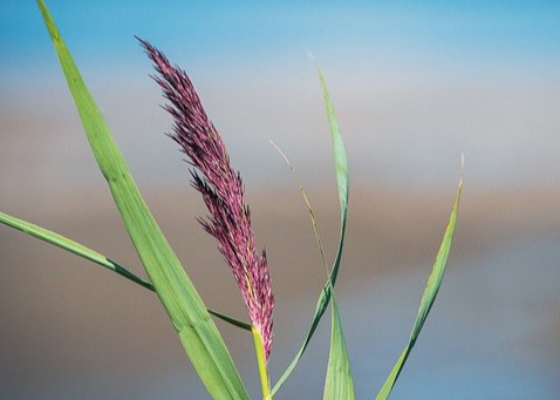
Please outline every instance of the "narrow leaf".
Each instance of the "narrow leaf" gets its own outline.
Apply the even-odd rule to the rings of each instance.
[[[129,270],[100,253],[61,235],[36,225],[4,213],[0,212],[0,222],[8,226],[51,244],[104,267],[138,284],[151,291],[155,291],[152,284],[134,274]],[[251,332],[252,327],[250,324],[219,312],[208,309],[210,314],[232,325]]]
[[[152,284],[137,276],[128,270],[103,255],[76,242],[51,231],[9,215],[0,212],[0,222],[6,225],[37,238],[70,252],[104,267],[123,276],[128,279],[150,290],[154,290]]]
[[[346,227],[348,203],[349,181],[347,158],[344,143],[336,119],[334,108],[332,104],[324,78],[320,70],[317,68],[331,134],[332,143],[334,155],[337,186],[339,196],[341,220],[341,226],[337,251],[330,275],[320,294],[312,320],[310,327],[302,345],[294,358],[273,388],[272,395],[275,394],[292,373],[308,346],[310,341],[316,330],[320,321],[326,310],[331,297],[332,289],[335,285],[341,261]]]
[[[214,399],[248,399],[247,393],[222,338],[193,285],[156,223],[144,202],[128,169],[123,157],[100,112],[84,82],[43,0],[36,0],[52,40],[69,87],[73,97],[95,158],[106,180],[130,237],[146,271],[195,369]]]
[[[335,166],[341,214],[341,228],[338,247],[330,281],[332,293],[332,319],[330,353],[325,386],[324,400],[355,400],[353,381],[346,345],[343,333],[339,310],[334,291],[334,285],[339,270],[343,249],[347,216],[349,189],[349,177],[346,152],[344,144],[335,115],[335,110],[330,98],[325,80],[321,71],[317,68],[322,89],[331,132],[333,149],[335,156]]]
[[[253,328],[254,327],[250,324],[244,321],[235,318],[225,314],[215,311],[211,309],[208,309],[208,312],[212,315],[221,320],[239,328],[247,331],[252,332]]]
[[[462,171],[459,182],[458,189],[448,224],[439,250],[424,292],[421,301],[416,319],[409,338],[408,342],[381,389],[377,395],[375,400],[386,400],[389,396],[407,360],[409,355],[415,344],[435,300],[443,279],[444,274],[455,230],[463,184]]]
[[[342,328],[339,309],[334,290],[332,290],[332,305],[331,307],[332,315],[331,341],[328,367],[324,393],[324,400],[355,400],[353,383],[347,350]],[[281,155],[289,167],[299,188],[309,213],[317,246],[320,252],[321,257],[328,274],[329,272],[320,234],[318,223],[310,201],[299,175],[287,156],[276,144],[271,141],[271,143]]]
[[[332,320],[331,341],[328,365],[323,400],[355,400],[354,388],[352,376],[346,344],[342,328],[339,309],[334,291],[333,290],[331,307],[332,315]]]

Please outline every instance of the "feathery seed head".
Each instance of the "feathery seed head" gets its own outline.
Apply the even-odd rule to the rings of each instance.
[[[194,168],[190,170],[192,178],[191,183],[202,195],[203,200],[210,214],[208,218],[199,220],[204,229],[217,239],[219,250],[229,266],[240,289],[252,323],[261,335],[267,360],[272,349],[274,296],[271,289],[271,282],[265,250],[257,254],[249,207],[245,204],[243,183],[239,174],[233,170],[224,144],[217,130],[207,116],[200,100],[190,80],[184,71],[170,63],[163,53],[144,40],[138,39],[152,61],[158,75],[153,77],[162,89],[168,103],[163,108],[173,116],[173,131],[169,136],[180,145],[182,150],[188,156],[188,161]]]

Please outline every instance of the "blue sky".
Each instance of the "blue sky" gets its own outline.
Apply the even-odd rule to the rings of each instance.
[[[549,172],[555,170],[560,138],[560,1],[400,1],[244,2],[89,0],[75,1],[51,0],[47,3],[85,78],[101,106],[122,146],[134,148],[128,160],[137,167],[140,180],[162,181],[176,176],[176,165],[166,164],[175,148],[153,132],[166,132],[170,125],[157,106],[162,101],[157,90],[147,76],[152,69],[134,38],[136,34],[152,42],[190,74],[212,118],[220,129],[237,165],[252,180],[253,165],[277,160],[267,141],[273,139],[293,157],[296,164],[318,177],[330,161],[329,143],[324,140],[325,120],[314,74],[307,53],[312,51],[324,69],[345,134],[355,178],[364,182],[453,184],[460,152],[465,152],[472,180],[482,184],[560,184],[560,178]],[[20,121],[0,126],[0,134],[34,141],[39,132],[14,132],[13,125],[24,126],[32,108],[33,116],[54,120],[50,140],[64,142],[76,128],[76,118],[52,48],[34,1],[3,0],[0,5],[0,46],[3,50],[0,70],[0,113]],[[59,162],[73,164],[79,182],[90,176],[80,168],[84,153]],[[168,171],[155,174],[149,164],[163,159]],[[287,175],[280,161],[268,170],[274,177]]]
[[[131,41],[135,33],[166,47],[170,52],[188,52],[209,61],[226,58],[239,64],[245,57],[278,61],[284,57],[299,57],[309,50],[319,54],[337,52],[349,56],[388,57],[401,60],[421,59],[431,63],[513,64],[546,68],[560,65],[560,3],[553,1],[379,1],[267,2],[149,1],[87,0],[78,2],[51,0],[48,4],[71,45],[76,42],[76,51],[94,57],[124,55],[117,62],[126,62],[131,54],[123,51],[123,44]],[[44,29],[33,1],[4,0],[0,6],[0,41],[4,54],[4,68],[17,68],[29,62],[36,64],[51,50],[45,46]]]

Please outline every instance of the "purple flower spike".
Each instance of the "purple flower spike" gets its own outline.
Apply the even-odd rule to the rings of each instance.
[[[274,298],[271,288],[271,280],[267,265],[266,251],[259,255],[256,251],[249,207],[245,204],[243,183],[239,174],[232,169],[227,151],[218,132],[207,116],[199,98],[190,80],[184,71],[172,65],[162,53],[147,42],[139,39],[148,56],[153,62],[158,75],[153,77],[163,90],[165,98],[170,102],[163,107],[173,116],[174,124],[171,138],[179,144],[194,168],[190,170],[192,177],[191,185],[201,193],[210,215],[207,219],[198,219],[205,230],[217,239],[219,249],[232,272],[240,289],[252,323],[261,336],[267,361],[272,347],[273,325],[272,315],[274,304]]]

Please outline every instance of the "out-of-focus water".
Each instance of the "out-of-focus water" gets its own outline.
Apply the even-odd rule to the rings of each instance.
[[[460,262],[452,261],[437,302],[405,370],[393,394],[393,399],[557,399],[560,395],[560,339],[558,335],[560,295],[558,290],[560,283],[560,231],[545,236],[526,238],[471,260]],[[411,307],[418,302],[420,287],[418,274],[396,276],[373,284],[370,290],[364,284],[347,307],[356,307],[362,301],[373,305],[363,313],[372,315],[359,334],[349,330],[354,339],[351,343],[355,350],[356,382],[360,398],[367,398],[372,389],[367,375],[373,371],[375,380],[382,376],[395,359],[404,342],[406,332],[402,322],[407,313],[412,323]],[[359,350],[366,342],[372,329],[376,357]],[[351,329],[349,320],[346,325]]]
[[[520,192],[517,196],[466,192],[447,274],[435,305],[391,398],[397,399],[555,400],[559,398],[560,350],[560,245],[560,225],[551,212],[557,193]],[[208,395],[192,370],[156,299],[139,288],[92,265],[5,227],[0,227],[0,399],[141,399],[206,399]],[[389,190],[372,193],[356,190],[350,216],[347,245],[337,290],[359,400],[373,398],[407,340],[447,214],[449,198]],[[272,379],[276,381],[300,345],[324,277],[305,210],[297,196],[257,194],[251,197],[258,236],[267,246],[277,303],[275,311],[275,345],[270,365]],[[241,317],[245,314],[241,300],[213,242],[194,222],[194,216],[204,214],[200,204],[182,193],[151,191],[146,199],[208,305]],[[141,270],[108,197],[76,193],[71,198],[45,199],[38,210],[25,202],[8,204],[9,211],[90,245],[137,271]],[[327,314],[301,363],[276,398],[321,399],[328,352],[329,318]],[[219,325],[253,397],[258,398],[259,390],[251,341],[244,333]],[[315,203],[328,256],[334,247],[338,225],[335,195],[332,200]]]
[[[560,231],[548,235],[522,239],[475,259],[452,263],[435,307],[392,395],[392,399],[519,400],[557,400],[560,396],[560,338],[558,328],[560,321],[560,267]],[[353,282],[342,290],[343,317],[353,368],[357,397],[363,399],[372,398],[405,343],[423,287],[426,269],[422,266],[423,272],[396,274],[376,282]],[[286,385],[286,390],[278,394],[277,399],[310,398],[320,398],[325,359],[312,352],[316,358],[295,371],[295,385]],[[171,373],[155,384],[143,399],[164,398],[182,398],[189,388],[183,377]],[[324,334],[314,346],[327,347],[328,337]],[[276,356],[287,363],[286,351]],[[170,388],[178,397],[168,397]],[[403,326],[403,319],[411,323]]]
[[[392,395],[392,399],[521,400],[557,400],[560,395],[560,339],[559,335],[560,273],[560,230],[542,236],[525,238],[470,260],[452,260],[436,305]],[[341,285],[339,294],[358,398],[372,398],[404,344],[414,316],[427,272],[425,265],[373,281],[354,281]],[[208,398],[197,378],[189,378],[181,368],[160,371],[154,376],[130,376],[125,370],[121,375],[75,378],[34,385],[31,381],[11,392],[9,382],[3,382],[2,399],[100,399],[132,398],[141,400]],[[278,395],[277,399],[314,398],[321,397],[328,333],[321,332],[293,377]],[[294,352],[300,339],[292,335],[276,351],[272,360],[275,378]],[[243,370],[252,385],[256,383],[252,371]],[[279,327],[279,335],[290,335],[289,329]]]

